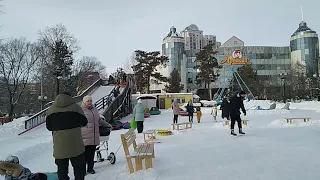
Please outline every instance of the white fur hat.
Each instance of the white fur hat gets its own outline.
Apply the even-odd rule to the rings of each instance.
[[[90,100],[92,101],[92,97],[90,96],[84,96],[83,99],[83,103],[84,103]]]
[[[137,103],[140,103],[138,104],[142,103],[142,100],[141,99],[138,99]]]

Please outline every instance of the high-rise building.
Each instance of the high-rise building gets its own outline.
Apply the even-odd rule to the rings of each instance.
[[[306,66],[306,74],[309,78],[315,75],[318,76],[319,74],[318,66],[319,56],[319,45],[318,34],[313,30],[308,27],[306,22],[302,21],[299,25],[299,27],[292,35],[290,39],[290,46],[292,63],[294,64],[296,63],[300,63]]]
[[[198,28],[195,24],[192,24],[187,27],[181,32],[181,36],[184,38],[185,42],[185,50],[201,50],[201,49],[203,46],[203,31]]]
[[[176,29],[173,25],[170,29],[170,31],[167,36],[163,39],[162,48],[162,54],[168,57],[169,58],[169,62],[167,63],[167,67],[162,71],[164,76],[169,77],[173,69],[177,69],[180,73],[181,69],[181,63],[183,59],[185,47],[185,42],[184,38],[179,35],[176,31]]]

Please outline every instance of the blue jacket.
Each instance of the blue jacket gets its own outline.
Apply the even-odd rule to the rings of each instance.
[[[144,110],[145,110],[144,106],[140,103],[138,103],[134,108],[133,115],[135,119],[135,121],[144,121]]]

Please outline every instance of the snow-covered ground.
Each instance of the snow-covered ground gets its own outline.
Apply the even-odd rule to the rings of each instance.
[[[188,179],[203,180],[211,179],[224,180],[234,179],[245,180],[315,180],[320,178],[319,172],[320,160],[319,152],[320,146],[320,115],[318,111],[320,107],[320,102],[310,102],[292,103],[289,110],[282,110],[283,104],[277,104],[276,110],[254,110],[257,105],[267,109],[272,103],[267,101],[251,101],[244,104],[249,109],[244,119],[249,119],[248,126],[243,127],[246,135],[238,137],[230,137],[229,127],[224,126],[222,122],[214,122],[210,114],[210,108],[202,108],[203,116],[200,124],[194,123],[193,129],[175,133],[170,136],[158,136],[157,141],[161,142],[155,144],[155,153],[156,157],[153,162],[154,168],[130,175],[128,169],[120,139],[120,134],[128,130],[112,131],[109,143],[109,150],[115,152],[120,148],[116,155],[118,160],[113,166],[108,162],[99,163],[95,164],[96,174],[87,176],[86,179],[107,180],[123,180],[127,179],[134,180],[184,180]],[[19,156],[23,165],[35,172],[40,171],[55,171],[56,167],[52,155],[52,145],[51,134],[43,126],[20,137],[10,131],[11,126],[17,129],[18,121],[0,127],[0,142],[2,146],[0,153],[0,160],[11,154]],[[171,129],[172,117],[172,110],[166,110],[160,115],[145,119],[145,129]],[[312,121],[308,123],[299,122],[290,125],[285,123],[284,117],[311,117]],[[186,122],[188,118],[179,116],[179,122]],[[143,137],[138,133],[137,141],[142,142]],[[132,117],[128,116],[123,121],[130,121]],[[72,176],[72,167],[70,166],[70,176]],[[218,120],[221,120],[219,110]]]

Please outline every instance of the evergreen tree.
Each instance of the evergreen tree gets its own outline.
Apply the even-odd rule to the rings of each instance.
[[[132,66],[135,75],[137,86],[138,91],[145,89],[143,88],[147,88],[147,93],[151,92],[150,91],[150,81],[152,77],[155,84],[156,83],[160,83],[160,81],[165,82],[167,81],[167,78],[163,76],[158,72],[156,72],[156,68],[163,66],[167,66],[165,65],[168,61],[168,57],[164,56],[161,56],[159,51],[148,52],[139,50],[135,50],[135,59],[137,63],[136,64]]]
[[[197,76],[197,82],[198,86],[200,84],[202,85],[204,82],[204,87],[206,90],[210,88],[209,87],[210,83],[215,81],[219,75],[218,73],[215,73],[215,68],[220,68],[218,62],[218,61],[214,56],[219,52],[215,51],[214,46],[213,44],[210,44],[206,46],[198,53],[197,52],[196,61],[196,65],[194,68],[198,70],[199,72]]]
[[[165,87],[164,91],[171,93],[177,93],[182,92],[180,91],[184,89],[184,84],[180,84],[181,80],[181,77],[179,72],[177,71],[179,70],[173,69],[173,70],[170,75],[170,78],[168,80],[168,85],[165,85]]]
[[[73,64],[73,53],[68,47],[66,43],[62,40],[58,40],[52,48],[53,57],[52,66],[54,67],[53,72],[53,76],[54,74],[57,78],[56,84],[57,90],[57,95],[59,92],[60,79],[64,78],[64,80],[68,78],[69,80],[71,77],[71,67]],[[65,81],[64,91],[65,90],[66,90],[70,92],[70,90],[76,90],[75,85],[75,83],[70,83],[70,81]]]

